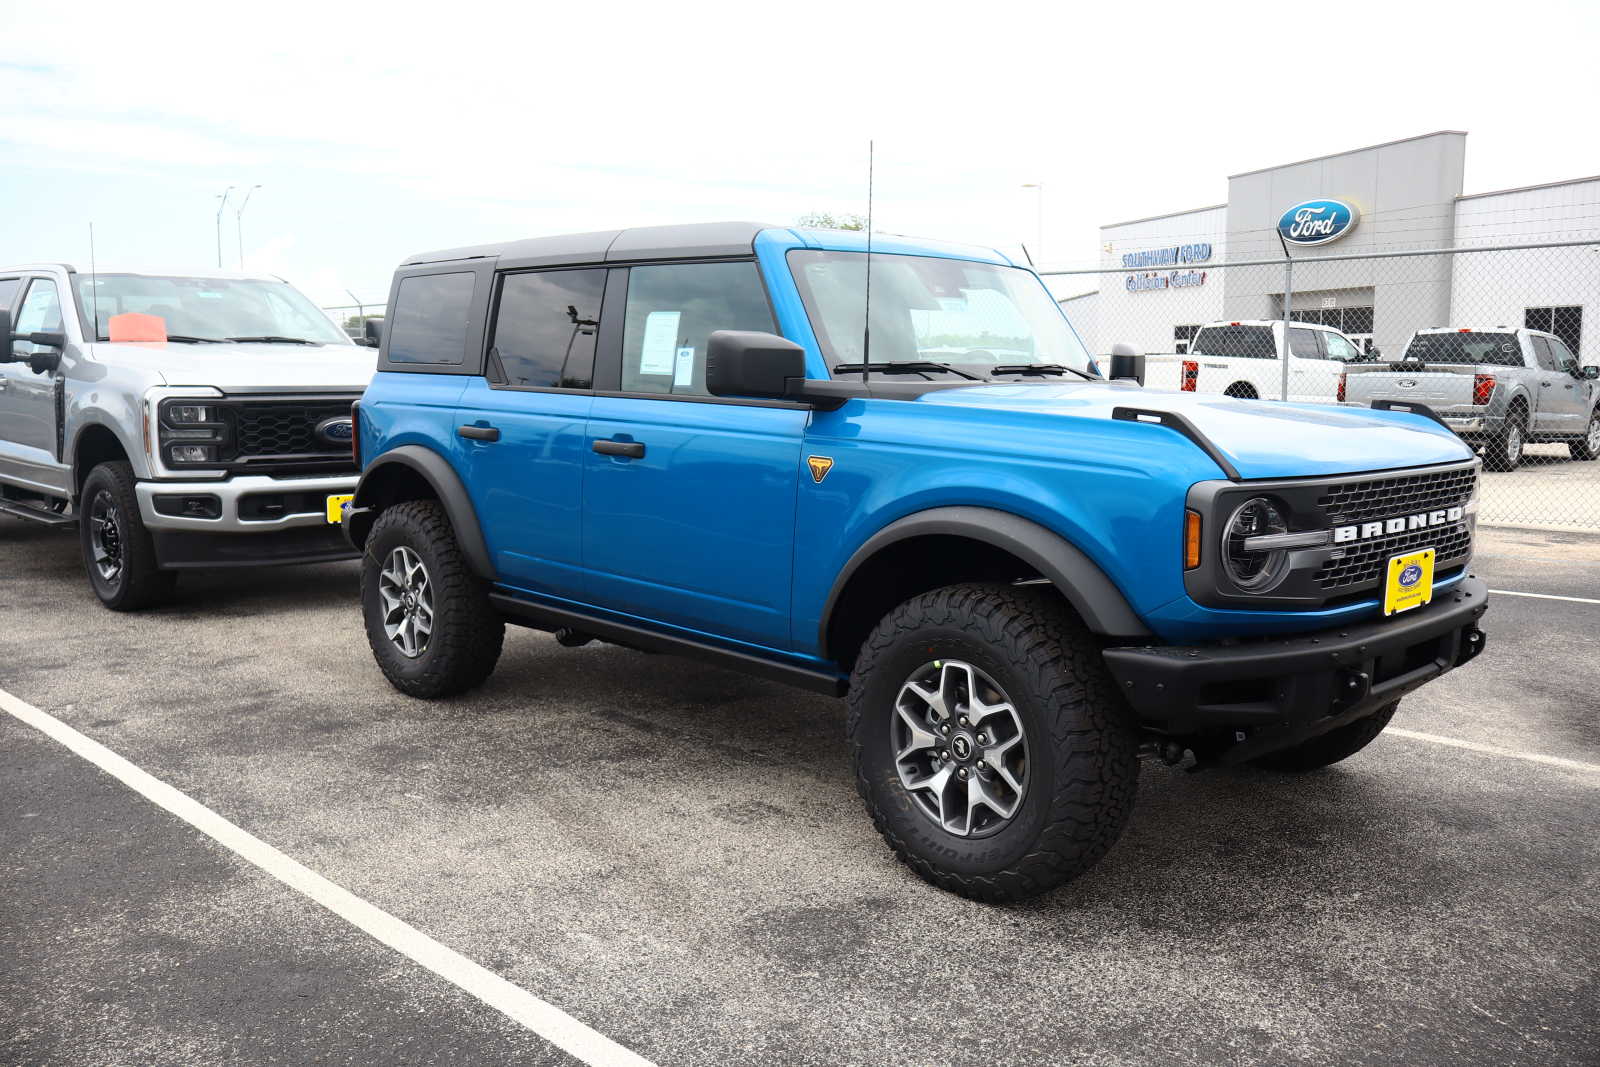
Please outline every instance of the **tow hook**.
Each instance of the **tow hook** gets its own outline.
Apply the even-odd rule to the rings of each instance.
[[[1344,708],[1353,706],[1368,696],[1371,690],[1371,676],[1365,672],[1353,670],[1346,670],[1339,673],[1334,701],[1335,707]]]
[[[1457,666],[1466,663],[1482,652],[1486,646],[1486,634],[1481,630],[1475,627],[1468,630],[1463,634],[1461,650],[1457,660]]]

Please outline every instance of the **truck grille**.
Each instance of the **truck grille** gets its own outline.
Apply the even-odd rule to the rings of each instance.
[[[349,416],[354,397],[321,396],[312,398],[233,399],[221,405],[232,425],[231,447],[224,456],[232,470],[279,474],[312,474],[337,473],[354,470],[349,444],[321,440],[315,428],[326,419]]]
[[[1333,525],[1361,522],[1368,519],[1424,512],[1466,504],[1477,486],[1477,467],[1464,467],[1456,469],[1329,485],[1316,503]],[[1447,558],[1442,551],[1439,558]]]
[[[1413,531],[1376,539],[1345,549],[1343,555],[1329,560],[1316,572],[1315,581],[1322,590],[1333,593],[1349,587],[1381,581],[1386,563],[1392,556],[1410,550],[1431,547],[1436,548],[1436,562],[1442,565],[1470,554],[1473,534],[1464,522],[1452,526]],[[1423,510],[1429,505],[1417,504],[1415,510]]]

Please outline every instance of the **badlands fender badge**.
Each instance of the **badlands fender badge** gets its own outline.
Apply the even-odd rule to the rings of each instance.
[[[831,470],[834,462],[832,458],[821,456],[809,456],[806,461],[814,482],[820,484]]]

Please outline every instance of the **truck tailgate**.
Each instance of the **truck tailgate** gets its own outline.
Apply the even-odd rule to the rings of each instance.
[[[1373,400],[1415,401],[1435,409],[1472,406],[1474,376],[1480,369],[1474,365],[1451,365],[1429,364],[1421,371],[1347,368],[1346,401],[1364,405]]]

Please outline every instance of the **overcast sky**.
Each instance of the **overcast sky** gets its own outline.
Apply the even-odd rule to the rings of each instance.
[[[1034,182],[1044,182],[1043,261],[1074,267],[1095,262],[1100,224],[1224,201],[1228,174],[1445,128],[1468,130],[1467,192],[1600,174],[1594,107],[1600,3],[1152,3],[803,3],[373,4],[0,3],[0,263],[63,259],[88,269],[87,222],[94,220],[99,263],[148,268],[215,267],[217,193],[259,183],[244,218],[244,266],[283,274],[323,304],[383,300],[392,268],[408,252],[484,241],[632,225],[741,218],[789,224],[806,211],[866,212],[867,141],[877,141],[876,229],[1002,246],[1037,245]],[[239,264],[232,209],[223,223],[225,265]]]

